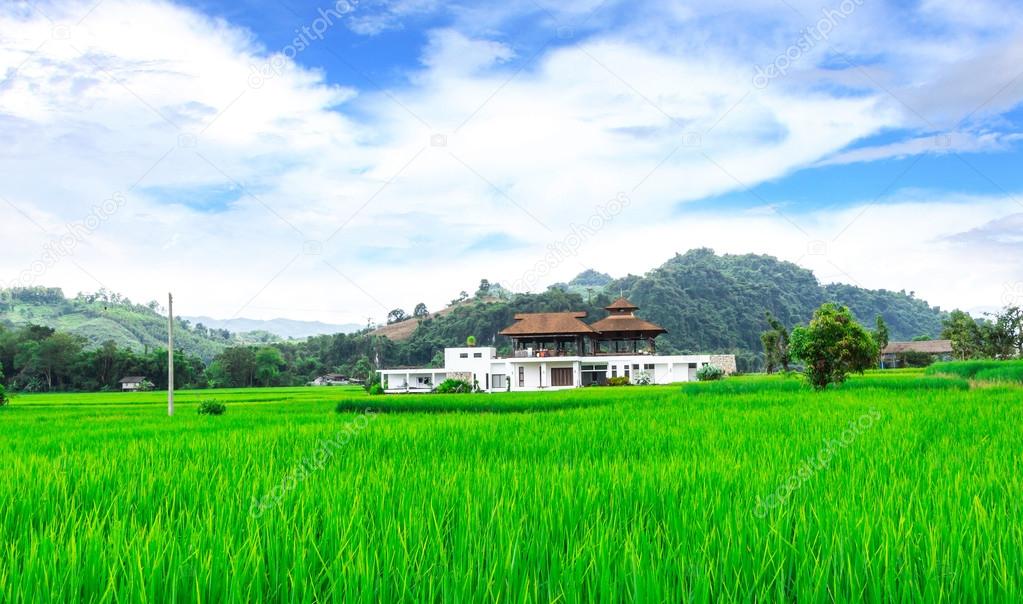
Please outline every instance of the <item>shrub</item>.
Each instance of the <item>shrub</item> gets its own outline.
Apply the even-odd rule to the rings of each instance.
[[[473,386],[466,381],[454,379],[446,379],[435,388],[434,392],[442,394],[455,393],[471,393],[473,390]]]
[[[152,391],[156,389],[154,383],[147,379],[145,379],[139,384],[138,391]]]
[[[649,385],[653,383],[652,377],[648,371],[643,371],[635,374],[635,385]]]
[[[715,365],[708,364],[703,366],[696,372],[696,376],[699,381],[715,381],[723,379],[725,372],[723,369]]]
[[[198,414],[205,415],[221,415],[225,413],[226,409],[226,405],[214,399],[205,399],[200,402],[197,410]]]
[[[631,385],[628,377],[624,376],[614,377],[608,378],[607,382],[607,386],[626,386]]]
[[[369,395],[382,395],[386,393],[383,388],[379,382],[370,384],[367,390]]]
[[[0,408],[8,404],[9,400],[6,396],[4,387],[0,384]]]
[[[862,373],[873,366],[878,356],[877,345],[872,335],[855,321],[848,307],[827,303],[816,310],[808,326],[799,326],[793,330],[790,341],[790,350],[795,358],[804,363],[806,378],[816,390],[823,390],[830,384],[842,384],[850,373]]]

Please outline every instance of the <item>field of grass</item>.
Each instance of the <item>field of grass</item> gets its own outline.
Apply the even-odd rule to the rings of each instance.
[[[927,368],[927,373],[933,375],[948,375],[971,379],[982,382],[1003,382],[1023,384],[1023,360],[974,360],[970,361],[955,361],[935,364]]]
[[[550,393],[367,397],[358,389],[289,388],[179,393],[177,416],[166,418],[165,394],[25,395],[0,411],[0,602],[269,601],[398,602],[575,601],[1023,601],[1023,390],[1009,385],[973,389],[964,378],[888,371],[854,378],[842,388],[814,394],[792,377],[753,377],[681,386],[584,389]],[[228,403],[223,417],[199,416],[194,404],[210,396]]]

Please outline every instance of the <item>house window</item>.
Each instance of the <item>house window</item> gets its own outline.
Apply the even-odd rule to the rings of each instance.
[[[629,378],[630,378],[631,374],[630,371],[630,367],[626,364],[624,367],[624,377]]]
[[[697,368],[697,364],[695,363],[689,363],[688,366],[691,369],[695,369]]]
[[[524,372],[525,374],[524,367],[519,366],[518,371],[518,387],[525,387],[525,377]]]
[[[503,374],[493,374],[492,378],[493,388],[496,389],[504,389],[507,387],[506,382],[506,376]]]
[[[612,373],[611,377],[613,378],[618,377],[618,369],[616,365],[614,366],[612,366]]]
[[[551,368],[551,386],[573,386],[573,372],[572,368]]]
[[[460,353],[459,356],[461,358],[468,358],[468,353]]]
[[[649,371],[653,371],[655,367],[654,364],[645,364],[644,366],[644,370]]]
[[[476,353],[474,353],[473,356],[475,358],[482,358],[482,353],[478,352]]]
[[[640,367],[639,364],[633,364],[632,367],[633,370],[639,370]]]

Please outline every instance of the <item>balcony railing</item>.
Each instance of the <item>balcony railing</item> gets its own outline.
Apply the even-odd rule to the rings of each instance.
[[[649,356],[657,353],[648,350],[615,352],[613,351],[594,351],[583,353],[579,353],[569,350],[514,350],[512,353],[512,358],[539,358],[554,357],[577,356]]]

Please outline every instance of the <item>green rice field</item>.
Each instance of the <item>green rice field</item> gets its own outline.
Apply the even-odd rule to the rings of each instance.
[[[1023,602],[1023,388],[1011,381],[978,384],[974,376],[911,372],[872,373],[818,394],[793,377],[742,377],[687,385],[583,389],[544,393],[370,396],[351,388],[288,388],[179,392],[175,417],[167,418],[165,393],[22,395],[0,412],[0,602],[684,602]],[[228,404],[223,416],[200,416],[195,407],[205,397]]]

